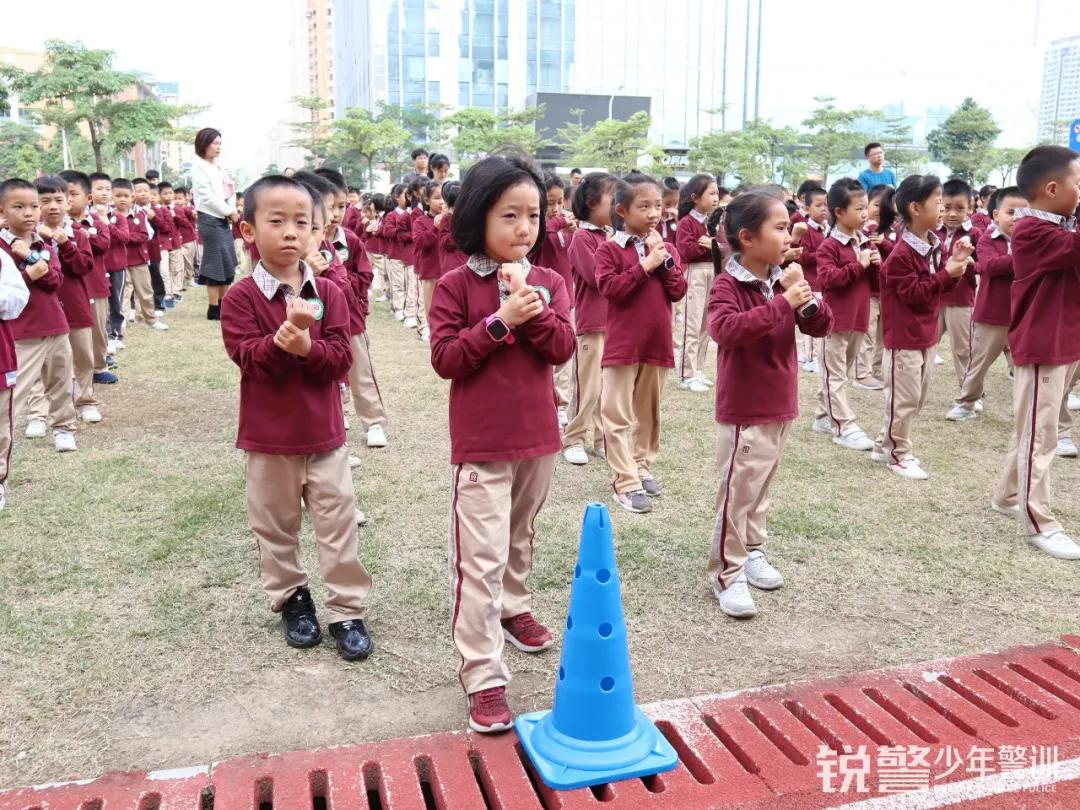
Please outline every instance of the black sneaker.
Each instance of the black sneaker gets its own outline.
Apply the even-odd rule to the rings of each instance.
[[[651,476],[648,476],[641,478],[642,487],[646,494],[652,497],[659,496],[662,492],[662,486],[658,480]]]
[[[363,620],[346,620],[329,624],[328,628],[335,641],[340,656],[347,661],[365,660],[373,651],[374,646]]]
[[[282,621],[285,631],[287,644],[292,647],[301,648],[308,648],[318,645],[321,640],[321,633],[314,605],[308,587],[299,587],[286,601],[282,609]]]
[[[633,513],[649,513],[652,509],[652,503],[647,493],[643,490],[636,490],[625,493],[615,493],[613,497],[616,503],[624,509]]]

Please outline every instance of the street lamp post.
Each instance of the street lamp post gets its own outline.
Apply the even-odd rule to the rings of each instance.
[[[613,94],[610,95],[609,100],[608,119],[613,119],[613,104],[615,96],[620,92],[625,91],[625,85],[620,85]]]

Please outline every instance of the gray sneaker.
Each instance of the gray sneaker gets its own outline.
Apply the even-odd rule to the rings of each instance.
[[[659,481],[650,475],[640,479],[644,492],[651,497],[659,496],[662,492],[662,487]]]
[[[636,490],[625,493],[615,493],[613,497],[616,503],[624,509],[633,513],[649,513],[652,509],[652,501],[644,490]]]

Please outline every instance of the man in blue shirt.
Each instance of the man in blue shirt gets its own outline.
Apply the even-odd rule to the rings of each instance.
[[[898,183],[893,169],[884,167],[885,155],[882,145],[876,141],[866,145],[864,153],[869,163],[869,168],[865,170],[858,176],[858,180],[867,192],[876,185],[889,185],[895,188]]]

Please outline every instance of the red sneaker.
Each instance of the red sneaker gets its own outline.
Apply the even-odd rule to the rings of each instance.
[[[509,619],[502,619],[502,626],[505,639],[509,641],[521,651],[531,653],[539,652],[549,647],[554,643],[551,634],[546,627],[538,623],[529,611]]]
[[[512,724],[512,714],[506,699],[506,689],[503,685],[479,691],[469,695],[470,712],[469,723],[470,728],[481,733],[488,733],[505,731],[510,729]]]

